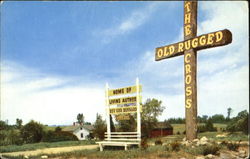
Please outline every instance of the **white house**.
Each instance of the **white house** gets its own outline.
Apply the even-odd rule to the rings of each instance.
[[[88,139],[88,136],[92,133],[93,127],[92,125],[72,125],[74,126],[69,126],[64,128],[62,131],[65,131],[73,133],[78,139],[79,140],[84,140]]]

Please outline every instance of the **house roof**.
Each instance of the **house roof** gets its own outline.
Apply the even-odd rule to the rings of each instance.
[[[93,125],[74,125],[76,126],[73,125],[71,126],[69,126],[62,129],[62,131],[66,131],[73,132],[79,128],[81,127],[89,131],[92,131],[94,129]]]

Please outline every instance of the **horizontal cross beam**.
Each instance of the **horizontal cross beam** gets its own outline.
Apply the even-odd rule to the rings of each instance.
[[[164,59],[173,57],[177,56],[182,55],[185,53],[183,52],[191,49],[198,50],[215,47],[226,45],[232,42],[232,34],[229,30],[225,29],[220,31],[219,31],[201,35],[197,37],[190,39],[177,43],[161,47],[156,48],[155,56],[155,60],[158,61]]]

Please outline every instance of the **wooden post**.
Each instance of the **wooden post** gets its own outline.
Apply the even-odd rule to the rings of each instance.
[[[106,109],[106,113],[107,127],[107,136],[109,141],[111,137],[111,133],[110,120],[110,113],[109,109],[110,111],[109,104],[109,94],[108,96],[109,88],[108,83],[106,83],[105,94],[105,99],[106,97],[105,101]]]
[[[197,138],[197,90],[196,86],[197,58],[197,54],[195,50],[193,49],[189,49],[190,50],[184,51],[184,59],[185,89],[185,105],[186,127],[186,136],[188,140],[192,140],[196,138]],[[193,38],[197,36],[197,2],[195,1],[185,1],[184,4],[184,40],[188,40]],[[191,43],[186,42],[187,48],[189,44],[189,47],[191,48]]]
[[[197,81],[196,76],[197,78],[197,51],[203,49],[221,46],[229,44],[232,42],[232,33],[226,29],[219,31],[201,35],[197,37],[197,6],[198,4],[197,0],[192,1],[184,1],[184,41],[169,45],[161,47],[156,48],[155,56],[155,60],[157,61],[177,56],[184,54],[184,68],[185,80],[184,78],[185,84],[185,105],[186,127],[186,136],[187,140],[192,140],[197,138]]]
[[[137,139],[140,140],[141,138],[141,121],[140,106],[140,93],[139,95],[140,89],[139,78],[136,78],[136,96],[137,100],[136,98],[137,112]]]

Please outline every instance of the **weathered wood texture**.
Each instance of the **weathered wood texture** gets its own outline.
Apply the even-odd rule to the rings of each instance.
[[[192,49],[193,49],[196,51],[204,49],[216,47],[226,45],[231,43],[232,41],[232,34],[229,30],[225,29],[220,31],[219,31],[201,35],[197,37],[192,38],[184,41],[168,45],[156,48],[155,55],[155,60],[157,61],[173,57],[183,55],[185,50],[186,51]]]
[[[173,44],[160,47],[156,48],[155,56],[155,60],[157,61],[177,56],[184,55],[184,68],[185,80],[184,78],[185,84],[185,104],[186,126],[186,136],[187,140],[192,140],[197,138],[197,79],[196,81],[197,75],[197,51],[203,49],[209,48],[226,45],[232,42],[232,33],[226,29],[219,31],[201,35],[197,37],[197,8],[198,2],[196,1],[184,1],[184,41]]]
[[[196,52],[194,49],[184,50],[184,63],[185,69],[184,67],[185,77],[185,100],[186,132],[186,137],[188,140],[192,140],[196,138],[197,138],[197,93],[196,82],[197,66],[196,68],[197,62]],[[190,41],[189,39],[195,38],[197,35],[197,2],[195,1],[189,2],[191,1],[185,1],[184,4],[184,40],[186,40]]]

